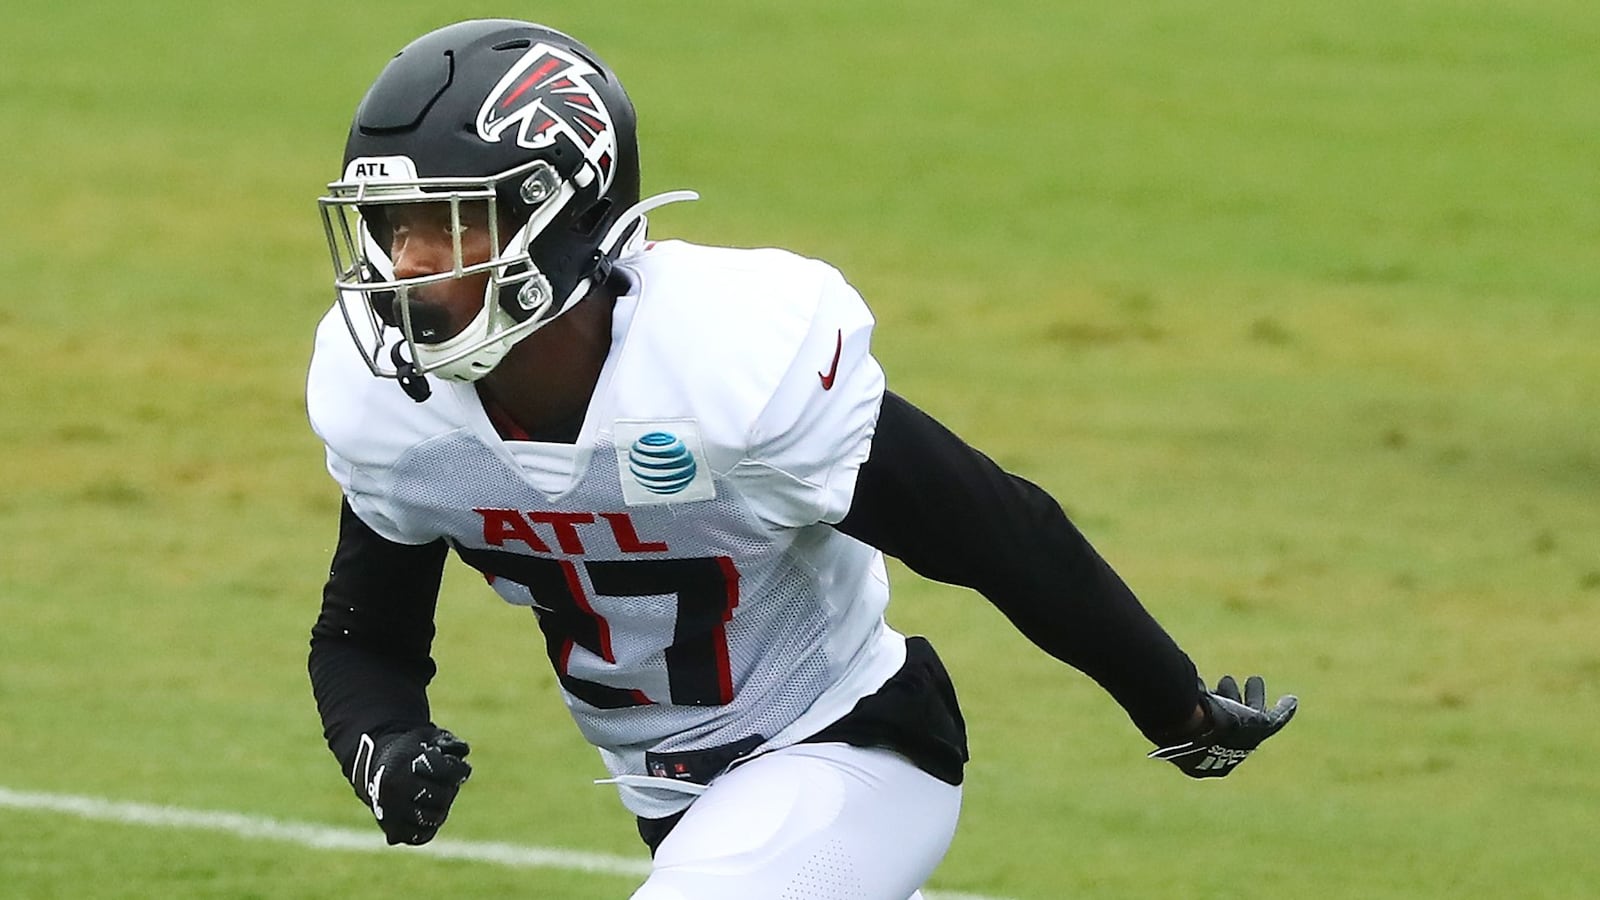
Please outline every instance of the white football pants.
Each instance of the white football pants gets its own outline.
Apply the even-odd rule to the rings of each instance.
[[[828,743],[796,745],[765,754],[716,779],[658,847],[649,878],[630,900],[922,900],[919,889],[943,857],[954,837],[962,791],[921,771],[902,756],[886,750]]]

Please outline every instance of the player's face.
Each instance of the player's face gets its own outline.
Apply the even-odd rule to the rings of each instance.
[[[395,206],[386,211],[392,235],[389,251],[397,280],[451,272],[455,265],[455,236],[459,234],[462,267],[487,262],[495,252],[486,203],[460,203],[458,218],[452,219],[450,204],[442,202]],[[432,343],[448,339],[461,331],[481,309],[489,276],[487,271],[410,288],[406,294],[418,340]]]

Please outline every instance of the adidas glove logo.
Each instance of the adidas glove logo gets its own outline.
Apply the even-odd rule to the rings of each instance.
[[[1252,751],[1224,747],[1219,745],[1214,745],[1205,749],[1207,756],[1194,767],[1201,771],[1220,769],[1239,765]]]

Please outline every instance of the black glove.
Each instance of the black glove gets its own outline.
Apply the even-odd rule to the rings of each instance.
[[[1206,725],[1187,740],[1157,749],[1149,754],[1150,758],[1170,761],[1188,776],[1195,778],[1217,778],[1230,774],[1257,746],[1286,726],[1296,712],[1298,700],[1294,695],[1284,695],[1269,711],[1266,706],[1266,690],[1262,677],[1252,675],[1247,679],[1243,699],[1233,676],[1224,676],[1213,693],[1201,685],[1201,703],[1206,713]]]
[[[470,746],[448,731],[430,725],[403,732],[377,736],[362,735],[350,779],[358,796],[370,807],[390,845],[401,844],[421,845],[431,840],[445,820],[461,785],[471,773],[471,766],[465,760]]]

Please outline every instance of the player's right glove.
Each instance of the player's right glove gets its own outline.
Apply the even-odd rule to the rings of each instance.
[[[1294,695],[1285,695],[1269,710],[1266,706],[1266,690],[1262,677],[1252,675],[1247,679],[1243,698],[1233,676],[1224,676],[1213,693],[1201,683],[1201,703],[1206,713],[1207,726],[1187,740],[1152,751],[1148,757],[1171,762],[1187,775],[1194,778],[1216,778],[1228,775],[1264,741],[1286,726],[1296,712],[1298,700]]]
[[[350,779],[358,796],[369,806],[391,845],[402,844],[421,845],[431,840],[445,820],[461,785],[471,774],[471,765],[465,761],[470,746],[448,731],[429,725],[402,732],[377,736],[362,735]]]

